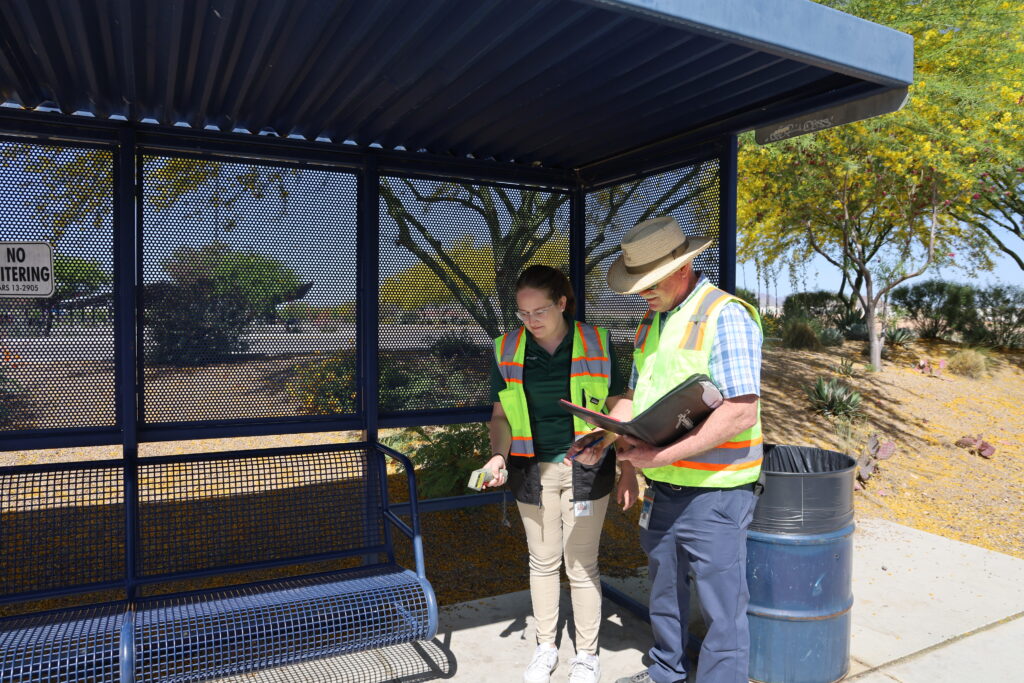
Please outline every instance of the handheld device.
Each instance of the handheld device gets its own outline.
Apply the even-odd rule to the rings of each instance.
[[[483,489],[484,484],[489,483],[493,478],[491,472],[486,468],[481,468],[471,472],[467,486],[472,489],[478,491]],[[502,476],[506,475],[506,470],[504,469],[498,470]]]

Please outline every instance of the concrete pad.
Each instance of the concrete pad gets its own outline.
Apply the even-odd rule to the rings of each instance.
[[[522,673],[532,656],[535,646],[532,609],[528,590],[442,608],[437,640],[452,653],[457,663],[453,678],[457,680],[519,683],[522,679]],[[602,680],[613,681],[619,677],[633,674],[643,668],[642,657],[650,645],[650,626],[605,598],[600,636]],[[568,588],[563,588],[560,606],[561,617],[557,639],[560,653],[560,664],[551,677],[553,683],[567,681],[569,660],[576,654],[573,644],[574,632]]]
[[[956,637],[1024,612],[1024,560],[1019,559],[882,520],[858,519],[854,542],[852,657],[870,668],[875,668]]]
[[[856,683],[953,683],[1011,681],[1024,679],[1024,658],[1021,654],[1021,645],[1024,641],[1024,616],[997,625],[888,665],[856,679]]]

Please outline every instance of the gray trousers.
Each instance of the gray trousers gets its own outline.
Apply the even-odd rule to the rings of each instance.
[[[688,637],[689,597],[689,575],[692,570],[708,631],[701,646],[696,677],[697,683],[747,683],[750,643],[746,611],[749,597],[746,579],[746,532],[751,520],[756,499],[749,486],[732,489],[674,488],[654,482],[654,501],[647,530],[640,529],[641,544],[648,556],[651,588],[649,604],[654,643],[649,653],[652,661],[648,671],[654,683],[677,683],[687,679],[684,649]]]

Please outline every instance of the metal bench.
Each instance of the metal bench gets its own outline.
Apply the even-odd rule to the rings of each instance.
[[[321,657],[432,638],[437,628],[437,602],[425,576],[412,466],[404,456],[376,443],[139,459],[135,477],[127,477],[120,461],[0,468],[0,556],[4,604],[68,599],[62,596],[120,591],[119,599],[0,619],[0,681],[18,683],[33,681],[146,682],[198,681]],[[409,524],[390,509],[385,464],[386,456],[404,465],[409,489]],[[415,572],[398,566],[392,541],[393,526],[411,539]]]

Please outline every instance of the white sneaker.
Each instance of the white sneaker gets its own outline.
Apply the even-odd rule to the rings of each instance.
[[[524,683],[548,683],[550,679],[550,674],[557,667],[558,661],[558,650],[554,647],[550,645],[540,644],[536,648],[530,663],[524,673],[523,678]]]
[[[601,670],[598,656],[585,653],[580,653],[570,661],[569,683],[596,683],[600,680]]]

